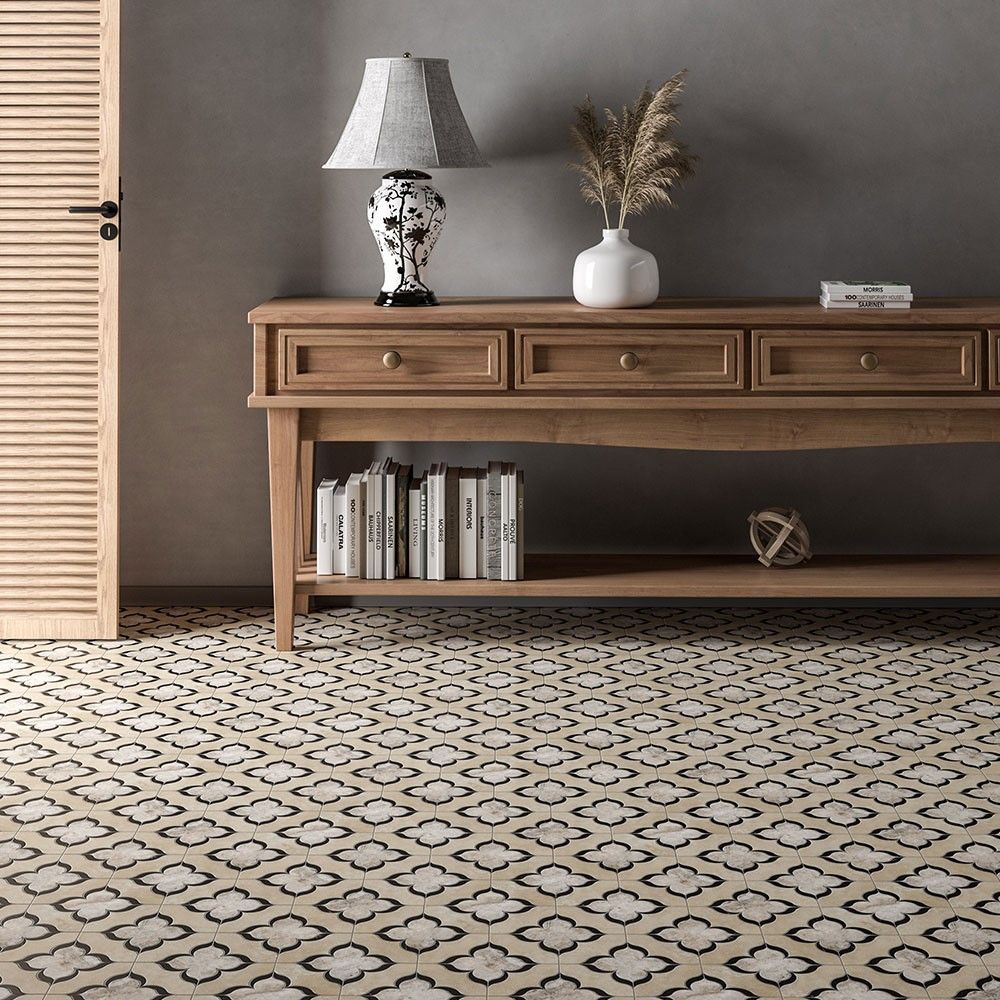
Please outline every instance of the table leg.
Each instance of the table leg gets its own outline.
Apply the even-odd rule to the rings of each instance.
[[[304,563],[312,552],[312,536],[313,508],[315,497],[313,486],[316,442],[312,441],[302,441],[300,447],[300,470],[299,477],[301,524],[301,548],[300,563]],[[308,614],[310,598],[307,593],[294,597],[294,614]]]
[[[296,516],[300,453],[298,434],[300,413],[294,408],[272,408],[267,410],[270,488],[272,563],[276,649],[284,651],[293,649],[294,599],[295,573],[299,540],[296,536]]]

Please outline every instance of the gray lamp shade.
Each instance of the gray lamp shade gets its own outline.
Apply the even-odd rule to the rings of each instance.
[[[353,109],[342,135],[325,168],[397,168],[481,167],[489,165],[478,149],[455,95],[446,58],[367,58],[362,83]]]

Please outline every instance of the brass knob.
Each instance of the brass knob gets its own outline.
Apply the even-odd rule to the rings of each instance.
[[[879,365],[879,359],[876,353],[870,352],[865,352],[860,359],[860,366],[866,371],[873,371],[877,369]]]
[[[619,362],[622,369],[629,371],[636,369],[639,363],[639,360],[636,354],[632,352],[626,352],[620,356]]]
[[[393,350],[385,353],[382,358],[382,362],[384,367],[391,370],[399,367],[401,363],[401,357],[399,353]]]

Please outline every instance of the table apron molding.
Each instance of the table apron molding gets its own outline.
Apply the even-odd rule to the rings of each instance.
[[[349,413],[319,409],[292,411],[272,409],[268,412],[299,412],[299,437],[304,441],[460,441],[545,443],[680,450],[763,451],[944,444],[949,443],[1000,442],[1000,415],[997,411],[949,410],[835,411],[751,410],[735,413],[727,410],[513,410],[501,414],[494,411],[456,408],[447,410],[430,408],[402,411],[386,409],[359,409]]]
[[[889,410],[910,410],[927,413],[972,410],[1000,413],[1000,396],[985,393],[949,395],[945,394],[839,395],[835,394],[799,395],[738,392],[710,395],[666,395],[588,394],[540,395],[524,390],[511,390],[500,393],[468,395],[434,393],[417,395],[403,394],[353,395],[349,394],[271,396],[252,394],[247,399],[248,408],[278,408],[343,410],[349,412],[372,409],[395,411],[464,409],[497,411],[516,410],[796,410],[800,411]]]

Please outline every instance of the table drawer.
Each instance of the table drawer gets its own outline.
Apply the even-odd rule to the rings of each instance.
[[[507,332],[495,330],[438,330],[400,331],[326,328],[318,329],[278,329],[278,361],[277,384],[279,390],[310,391],[369,390],[494,390],[507,388]]]
[[[989,338],[989,368],[988,385],[991,390],[1000,390],[1000,330],[990,330],[988,334]]]
[[[787,391],[950,391],[975,390],[981,387],[979,332],[971,330],[939,331],[771,330],[752,332],[752,387],[756,390]]]
[[[739,389],[743,387],[742,331],[689,330],[581,329],[515,330],[518,387],[529,389],[612,389],[628,391]]]

